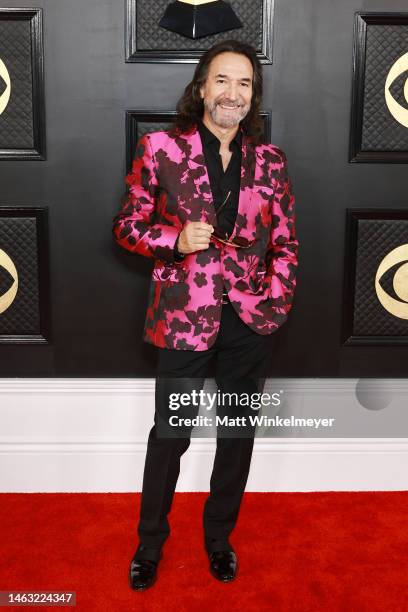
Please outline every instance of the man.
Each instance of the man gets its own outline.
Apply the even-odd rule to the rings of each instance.
[[[219,389],[250,388],[253,381],[266,377],[270,335],[285,322],[292,304],[297,263],[294,208],[284,153],[275,146],[262,144],[262,125],[259,115],[262,92],[262,71],[254,49],[246,44],[231,40],[217,44],[203,55],[177,107],[178,113],[172,130],[147,134],[140,140],[131,172],[126,178],[129,192],[121,211],[114,219],[114,234],[118,243],[129,251],[155,259],[143,338],[158,347],[155,424],[149,434],[138,533],[140,542],[130,566],[130,585],[135,590],[144,590],[154,583],[163,545],[170,532],[167,516],[170,510],[179,472],[181,456],[189,446],[189,428],[184,436],[161,435],[159,429],[170,392],[191,380],[195,390],[207,373],[210,361],[216,356],[216,378]],[[204,510],[204,542],[213,576],[224,582],[235,579],[238,559],[228,539],[236,522],[249,471],[253,445],[253,435],[231,438],[217,435],[217,447],[208,498]]]

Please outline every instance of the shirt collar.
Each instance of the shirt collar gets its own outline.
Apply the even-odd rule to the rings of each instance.
[[[220,145],[220,140],[206,127],[204,123],[200,120],[198,124],[198,128],[203,144],[208,145],[212,143],[216,142],[219,148]],[[242,129],[240,126],[236,134],[230,143],[236,143],[240,148],[242,144]]]

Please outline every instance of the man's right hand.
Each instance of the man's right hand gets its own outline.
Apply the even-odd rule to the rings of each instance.
[[[179,236],[177,247],[180,253],[185,254],[194,253],[192,252],[208,249],[211,235],[214,230],[212,225],[202,222],[187,222],[184,226]]]

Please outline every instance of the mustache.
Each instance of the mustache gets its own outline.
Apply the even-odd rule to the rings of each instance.
[[[215,100],[215,104],[217,105],[220,104],[224,104],[238,106],[242,106],[243,104],[244,103],[240,100],[231,100],[227,98],[221,98],[223,99]]]

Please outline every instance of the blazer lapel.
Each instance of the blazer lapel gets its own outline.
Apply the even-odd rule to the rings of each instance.
[[[248,211],[249,213],[252,197],[255,172],[256,159],[255,148],[246,135],[243,132],[242,149],[240,191],[237,215],[233,231],[230,237],[231,239],[237,235],[244,237],[249,237],[249,231],[245,231],[247,227]],[[248,232],[248,236],[244,235]]]
[[[215,211],[208,173],[205,160],[200,134],[196,126],[191,133],[182,136],[188,141],[192,151],[187,160],[190,171],[190,180],[194,182],[195,191],[191,204],[191,208],[194,213],[194,220],[199,220],[206,223],[211,222],[215,215]]]

